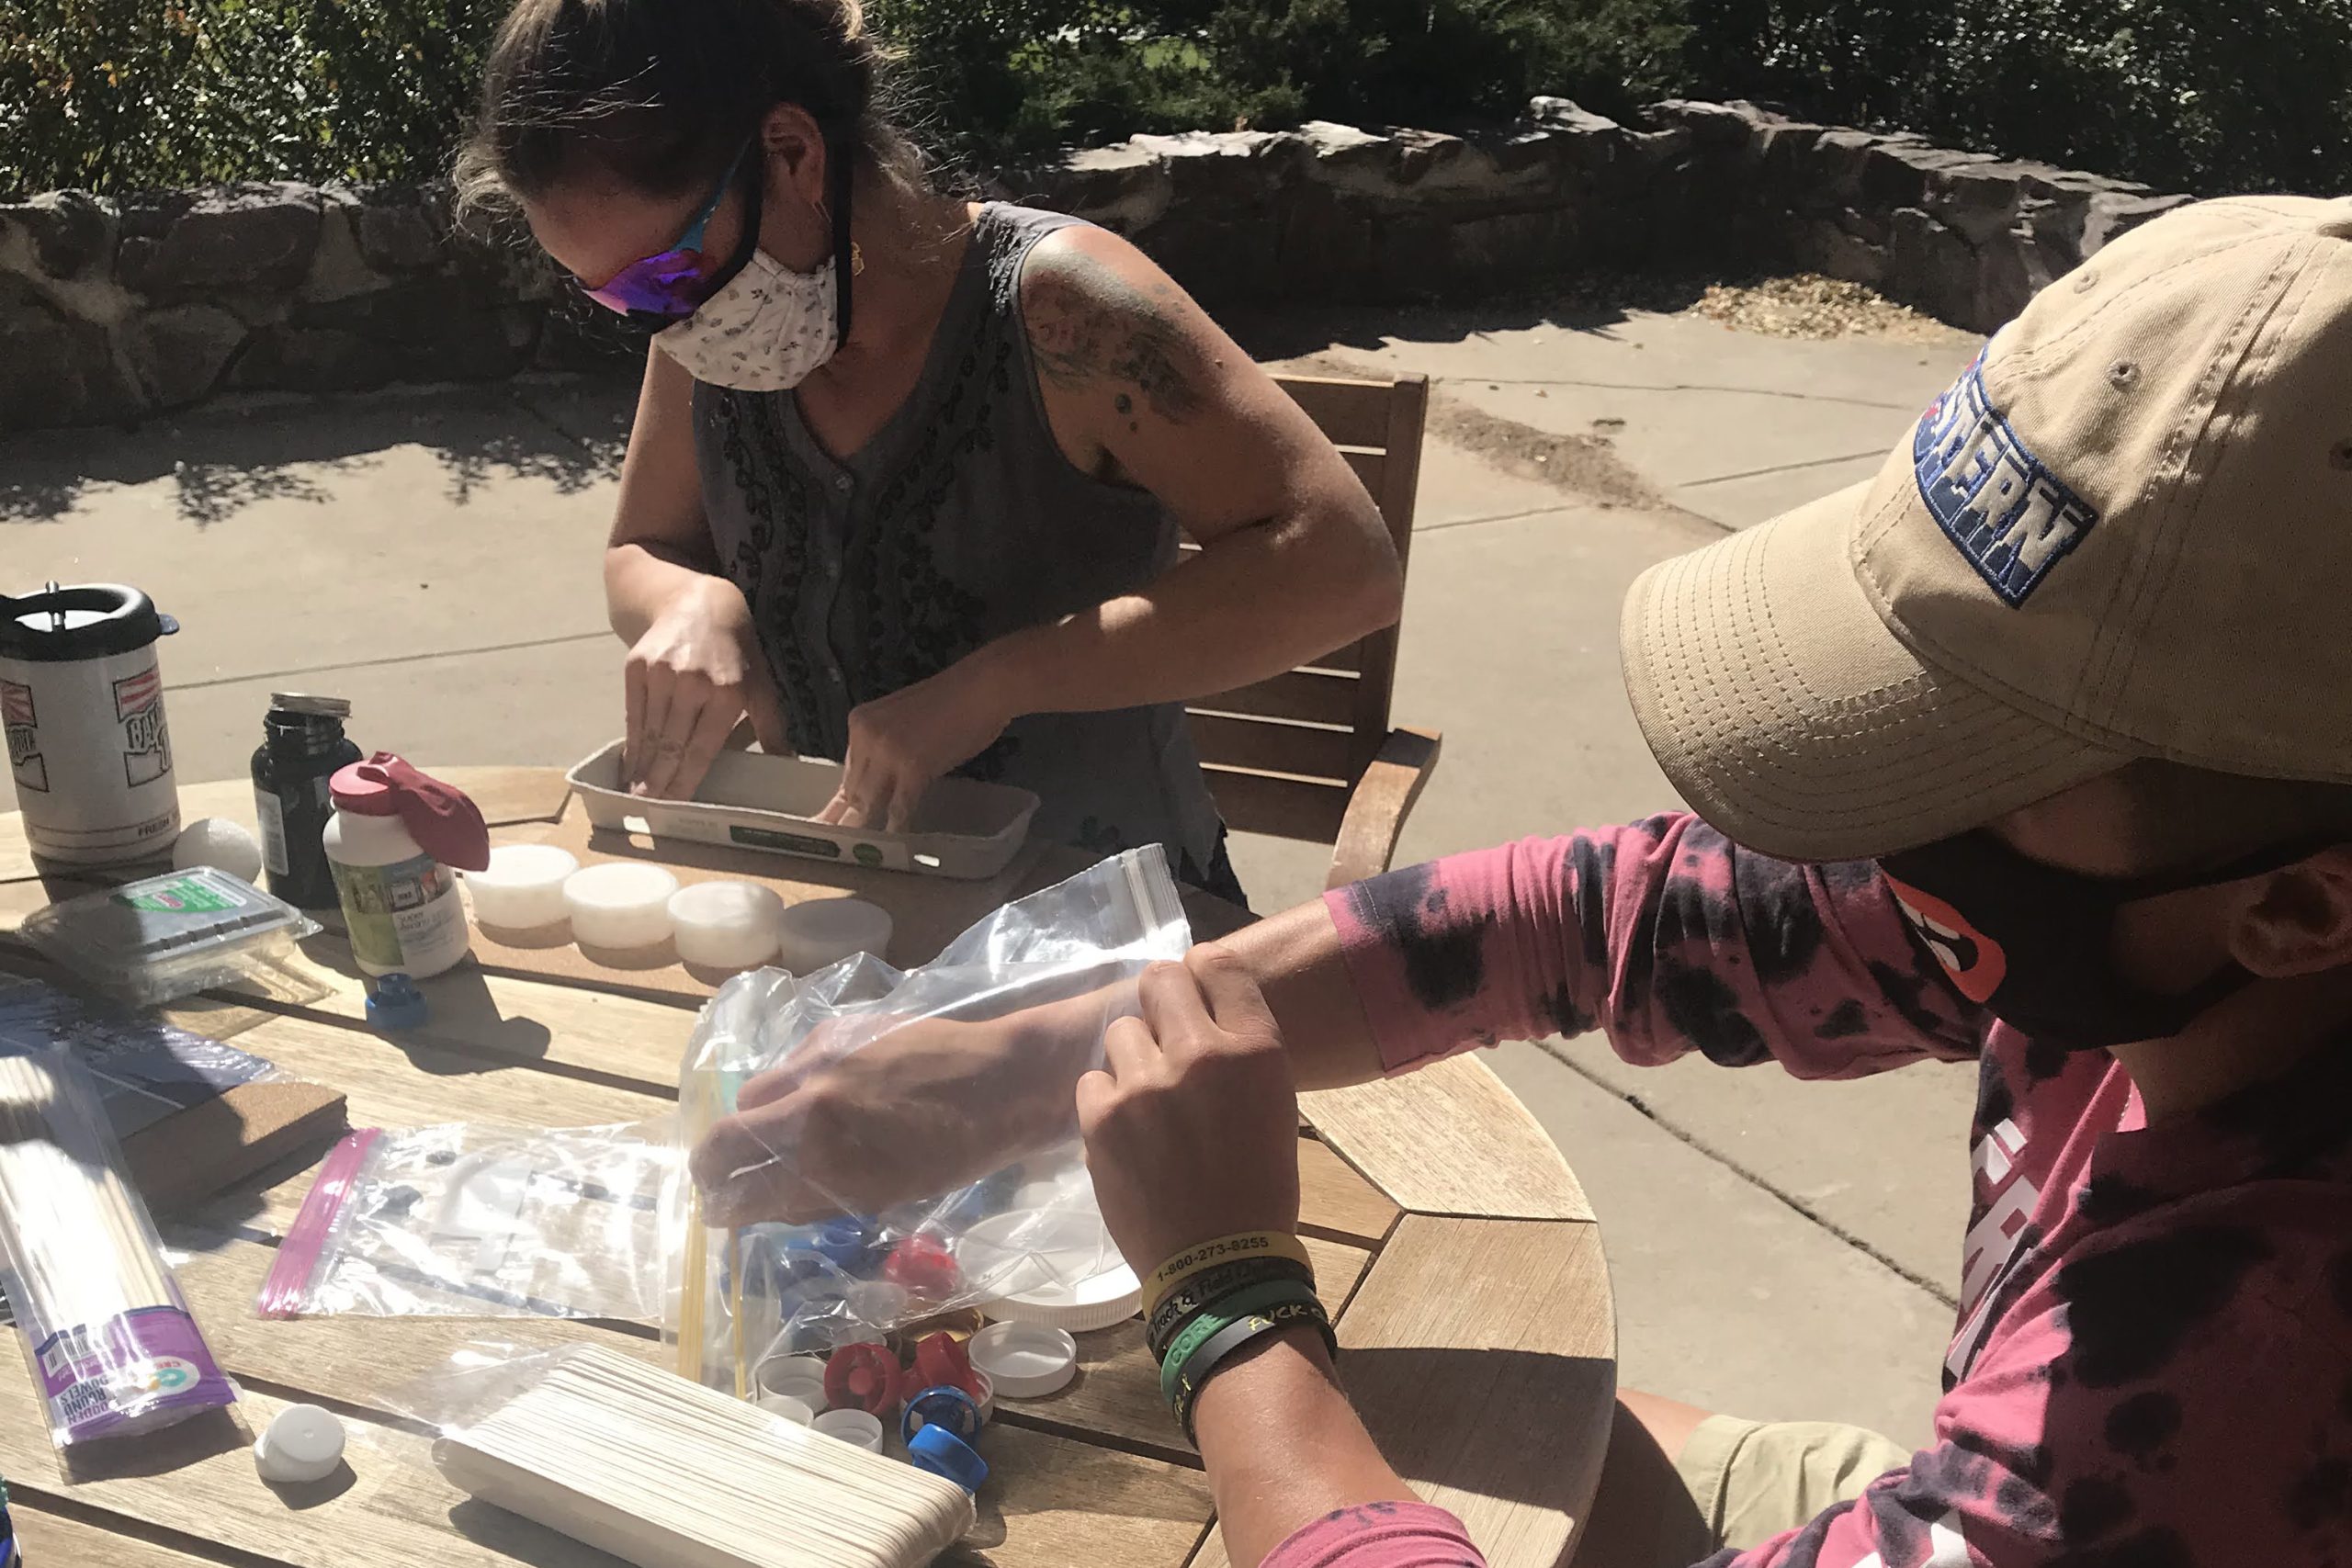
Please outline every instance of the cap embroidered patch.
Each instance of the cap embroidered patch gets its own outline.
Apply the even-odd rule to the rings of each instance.
[[[2074,547],[2098,520],[2095,512],[2029,451],[2007,420],[1991,407],[1983,382],[1983,355],[1923,416],[1913,442],[1917,482],[1924,503],[1942,530],[2005,603],[2019,607],[2058,560]]]

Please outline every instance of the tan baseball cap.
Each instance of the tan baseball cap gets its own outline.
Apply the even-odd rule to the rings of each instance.
[[[1650,570],[1631,589],[1621,625],[1628,688],[1645,737],[1668,776],[1701,813],[1738,841],[1789,859],[1866,858],[1953,835],[2143,756],[2243,774],[2352,783],[2352,198],[2259,197],[2184,207],[2120,238],[2041,293],[1928,412],[1872,480]]]

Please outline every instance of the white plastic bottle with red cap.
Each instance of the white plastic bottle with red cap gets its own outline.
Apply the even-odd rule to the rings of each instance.
[[[469,929],[451,868],[485,869],[488,863],[488,834],[478,811],[461,792],[422,773],[389,752],[339,769],[329,783],[334,809],[322,832],[322,846],[331,863],[355,959],[365,973],[376,976],[400,972],[419,979],[445,972],[469,955]]]

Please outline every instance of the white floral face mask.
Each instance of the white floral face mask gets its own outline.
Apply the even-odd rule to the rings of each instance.
[[[739,274],[688,317],[659,333],[653,341],[699,381],[737,390],[768,393],[795,388],[833,355],[838,343],[838,289],[836,267],[830,260],[808,275],[793,271],[756,250]]]

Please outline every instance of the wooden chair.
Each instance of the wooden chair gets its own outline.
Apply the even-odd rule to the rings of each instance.
[[[1404,823],[1435,768],[1442,741],[1440,732],[1390,727],[1389,712],[1399,638],[1393,626],[1301,668],[1189,705],[1193,732],[1214,795],[1232,829],[1334,845],[1328,888],[1386,871]],[[1385,381],[1279,377],[1277,380],[1336,445],[1371,493],[1391,532],[1401,569],[1408,557],[1428,400],[1427,378],[1411,373]]]

